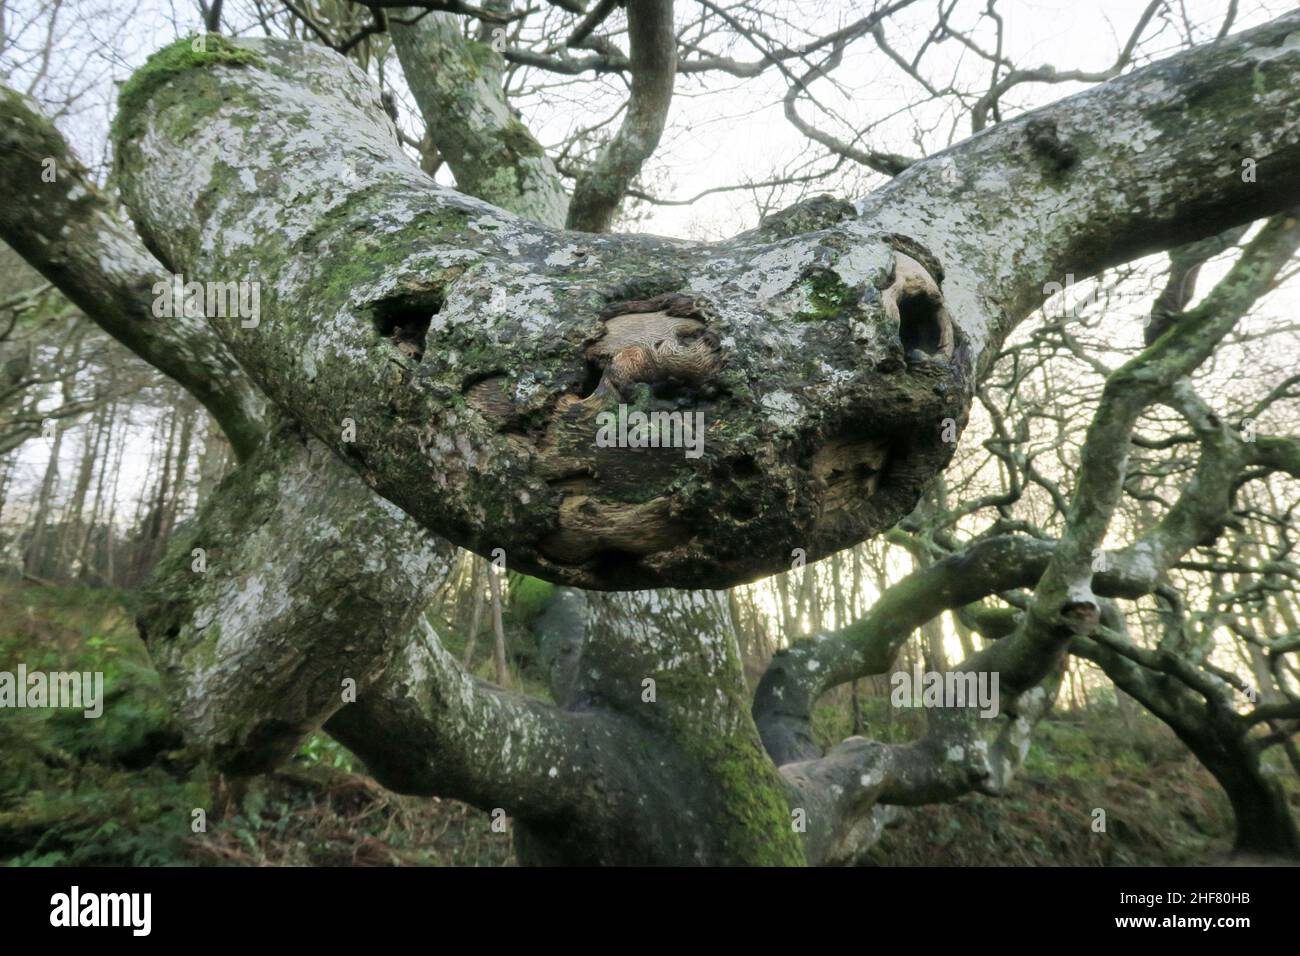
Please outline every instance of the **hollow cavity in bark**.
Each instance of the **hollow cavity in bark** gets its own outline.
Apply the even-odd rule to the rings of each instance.
[[[966,278],[946,293],[939,257],[900,227],[848,214],[798,219],[808,230],[792,236],[772,223],[723,243],[703,244],[644,236],[582,235],[542,227],[433,184],[404,154],[367,80],[328,51],[297,44],[241,40],[258,58],[179,73],[151,90],[147,113],[120,145],[127,202],[168,261],[198,275],[275,276],[266,282],[259,328],[220,325],[216,330],[258,386],[357,470],[370,486],[433,531],[485,555],[508,543],[511,566],[551,581],[589,588],[726,587],[783,569],[794,546],[813,560],[878,533],[910,511],[927,481],[948,463],[969,406],[977,333],[988,321]],[[166,195],[193,193],[196,170],[215,199],[199,215]],[[318,189],[289,188],[276,171],[290,167],[319,177]],[[617,442],[597,441],[612,415],[620,422]]]

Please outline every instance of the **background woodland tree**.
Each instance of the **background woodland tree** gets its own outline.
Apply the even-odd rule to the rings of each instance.
[[[1295,324],[1279,318],[1300,243],[1300,17],[1230,8],[1209,22],[1166,0],[1136,10],[1102,70],[1016,64],[997,4],[884,2],[805,29],[792,7],[753,3],[357,3],[208,4],[121,87],[108,146],[74,153],[63,134],[91,83],[58,68],[60,4],[4,11],[1,169],[14,188],[0,215],[0,234],[16,254],[0,306],[0,528],[14,573],[38,582],[71,579],[141,588],[137,621],[184,733],[233,779],[276,768],[323,727],[389,788],[507,812],[523,862],[827,864],[859,862],[906,807],[1008,791],[1037,724],[1061,695],[1106,686],[1165,722],[1228,794],[1240,853],[1300,856],[1300,838],[1280,773],[1300,773],[1300,647],[1292,521],[1299,469]],[[649,208],[710,198],[674,195],[660,158],[680,101],[733,83],[762,92],[806,143],[797,160],[761,179],[708,188],[745,208],[748,228],[729,238],[663,239],[633,231]],[[900,741],[863,724],[861,702],[914,662],[928,670],[1000,675],[1001,713],[990,721],[971,708],[927,710],[922,734]],[[704,456],[594,445],[596,415],[617,407],[705,413]],[[158,290],[174,277],[261,284],[261,315],[157,318]],[[910,90],[872,122],[844,122],[841,109],[863,90],[864,49]],[[156,446],[128,517],[115,485],[140,412]],[[813,725],[815,704],[846,695],[852,735],[828,743]],[[534,649],[546,694],[510,688],[521,641]],[[25,448],[49,448],[10,513]],[[530,635],[506,635],[505,608],[532,622]],[[903,152],[894,115],[911,116],[912,148]],[[447,649],[449,631],[467,631],[460,660]],[[495,679],[474,676],[476,651]]]

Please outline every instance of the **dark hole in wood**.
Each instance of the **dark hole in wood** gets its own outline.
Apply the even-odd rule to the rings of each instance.
[[[900,322],[899,334],[904,354],[920,351],[927,355],[936,355],[942,348],[942,329],[939,304],[925,294],[911,294],[897,300]]]
[[[618,548],[604,548],[594,553],[589,562],[598,567],[613,580],[617,579],[620,573],[633,574],[640,564],[640,556],[628,551]]]
[[[426,338],[432,318],[442,307],[442,296],[434,292],[417,292],[394,296],[373,303],[368,308],[371,319],[379,335],[390,340],[403,352],[418,362],[422,359],[426,345]]]
[[[596,390],[602,378],[603,370],[600,364],[595,360],[587,359],[585,376],[580,386],[579,397],[584,399],[590,397]]]

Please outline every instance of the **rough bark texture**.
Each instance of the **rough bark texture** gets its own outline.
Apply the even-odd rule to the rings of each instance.
[[[504,59],[488,44],[465,37],[462,18],[449,14],[429,13],[413,8],[395,11],[389,30],[407,81],[426,126],[426,132],[452,170],[459,190],[529,219],[552,226],[564,225],[568,200],[553,164],[522,122],[513,113],[502,85]]]
[[[851,215],[840,205],[811,203],[724,244],[565,234],[432,184],[402,153],[373,88],[332,52],[285,41],[209,41],[165,49],[125,87],[116,135],[125,197],[148,246],[167,268],[200,280],[264,282],[260,325],[213,320],[224,347],[291,419],[214,496],[160,566],[140,623],[192,736],[236,771],[269,767],[322,724],[395,790],[451,796],[512,814],[521,857],[529,862],[770,863],[854,861],[898,806],[1002,788],[1027,751],[1029,728],[1055,697],[1069,605],[1095,609],[1095,594],[1144,595],[1230,501],[1233,472],[1202,461],[1198,488],[1097,577],[1080,574],[1080,557],[1105,527],[1123,468],[1103,459],[1127,440],[1134,406],[1157,398],[1204,356],[1198,332],[1211,342],[1278,260],[1267,247],[1296,226],[1278,223],[1197,326],[1182,323],[1118,377],[1095,428],[1098,447],[1062,543],[997,539],[919,571],[855,626],[779,655],[750,714],[726,601],[713,593],[589,595],[581,629],[554,657],[555,708],[474,680],[450,658],[418,610],[449,565],[450,548],[420,530],[427,527],[485,554],[505,546],[512,568],[593,588],[726,585],[782,568],[796,545],[812,559],[885,528],[906,512],[953,451],[944,434],[963,421],[973,385],[1010,329],[1042,298],[1044,285],[1284,207],[1300,186],[1298,14],[990,129],[941,157],[916,164]],[[854,738],[820,755],[806,727],[812,703],[826,687],[889,667],[903,638],[935,613],[1005,589],[1038,585],[1032,607],[967,664],[1011,675],[1003,720],[981,723],[969,712],[935,712],[925,738],[901,747]],[[704,455],[690,460],[677,449],[596,448],[595,415],[620,405],[706,414]],[[1206,426],[1204,441],[1241,461],[1300,468],[1294,444],[1263,438],[1251,448]],[[138,251],[137,268],[93,274],[94,236],[75,232],[68,251],[112,297],[158,265]],[[1258,185],[1240,179],[1241,156],[1258,160]],[[32,231],[29,203],[5,227]],[[402,510],[363,492],[353,470]],[[143,354],[160,340],[153,329],[131,345]],[[193,571],[195,547],[206,550],[207,571]],[[207,328],[178,331],[189,349]],[[343,679],[357,680],[356,702],[345,701]],[[24,252],[40,260],[52,236]]]
[[[199,514],[177,534],[146,590],[137,620],[188,738],[232,774],[256,773],[275,766],[322,726],[361,757],[378,780],[399,792],[455,797],[489,811],[499,807],[511,814],[521,859],[533,863],[779,864],[804,861],[803,844],[791,821],[790,793],[765,752],[751,717],[727,602],[712,592],[612,595],[570,612],[568,640],[577,647],[562,709],[475,680],[447,652],[419,612],[451,568],[452,551],[383,499],[363,494],[354,475],[318,442],[284,425],[214,493]]]
[[[862,783],[878,788],[873,800],[886,804],[930,802],[972,789],[1000,793],[1027,752],[1030,729],[1054,699],[1066,653],[1073,644],[1097,630],[1107,609],[1099,595],[1139,596],[1155,590],[1163,573],[1230,512],[1235,479],[1251,456],[1248,442],[1200,403],[1185,380],[1271,285],[1300,245],[1300,219],[1293,210],[1271,218],[1221,282],[1149,348],[1109,375],[1089,430],[1063,533],[1058,541],[993,537],[919,571],[885,593],[865,618],[833,635],[822,635],[778,653],[755,695],[755,714],[767,748],[786,774],[808,782],[862,768]],[[981,722],[961,710],[933,714],[926,738],[904,747],[850,741],[821,758],[810,731],[812,705],[826,688],[892,667],[899,648],[915,629],[938,613],[991,595],[1029,587],[1034,589],[1025,609],[984,633],[995,641],[957,666],[956,671],[998,674],[1005,722]],[[1112,553],[1114,568],[1094,572],[1093,559],[1121,496],[1133,428],[1144,407],[1163,400],[1182,410],[1197,433],[1204,449],[1194,477],[1164,517],[1129,547]],[[1291,818],[1280,819],[1246,731],[1262,718],[1237,716],[1230,699],[1210,681],[1191,676],[1190,687],[1210,699],[1204,715],[1181,700],[1190,716],[1167,720],[1224,783],[1236,806],[1272,811],[1269,824],[1238,824],[1286,837]],[[837,834],[873,823],[874,801],[861,798],[832,807]]]
[[[261,327],[218,329],[259,385],[419,522],[482,554],[509,542],[513,566],[556,582],[599,588],[730,585],[781,568],[794,541],[813,559],[876,533],[911,509],[924,482],[948,462],[945,422],[965,420],[973,375],[1017,320],[1042,299],[1044,280],[1068,270],[1082,276],[1178,237],[1184,241],[1277,207],[1296,194],[1300,162],[1292,17],[1169,60],[994,129],[909,170],[866,202],[862,217],[784,239],[758,231],[714,246],[633,236],[572,236],[530,224],[431,184],[400,151],[376,94],[354,68],[329,51],[281,41],[221,41],[188,67],[138,85],[119,139],[125,197],[150,245],[169,265],[203,277],[267,279]],[[596,448],[595,414],[618,406],[705,413],[704,456],[690,459],[678,449]],[[669,292],[692,303],[642,324],[642,349],[668,351],[666,363],[627,361],[625,373],[598,350],[612,319],[639,314],[635,305]],[[718,343],[704,380],[675,370],[675,351]],[[900,264],[923,271],[939,294],[916,297],[896,281]],[[1243,153],[1259,158],[1260,186],[1241,182],[1238,160]],[[397,328],[424,339],[418,360],[393,344]],[[356,443],[339,438],[345,416],[361,424]],[[905,361],[904,341],[932,343],[914,362]],[[590,552],[572,547],[574,537],[595,537]],[[958,184],[940,175],[954,161]]]
[[[349,689],[362,695],[388,665],[396,638],[413,630],[417,615],[442,579],[450,548],[423,531],[392,505],[367,491],[332,453],[291,426],[283,426],[205,502],[197,515],[178,530],[143,593],[136,620],[187,736],[231,772],[250,773],[268,770],[292,753],[344,703]]]

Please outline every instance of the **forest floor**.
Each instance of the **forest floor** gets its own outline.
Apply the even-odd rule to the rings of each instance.
[[[273,774],[253,779],[238,799],[188,751],[169,720],[159,684],[131,623],[129,593],[0,583],[0,669],[103,670],[106,700],[103,717],[91,720],[69,710],[0,710],[0,863],[11,865],[511,865],[509,832],[495,832],[489,815],[451,800],[404,797],[389,793],[365,775],[350,753],[324,736],[312,737],[293,761]],[[955,803],[909,810],[872,851],[872,862],[885,865],[1191,865],[1223,862],[1231,843],[1231,813],[1214,781],[1164,726],[1141,712],[1123,720],[1114,707],[1063,712],[1039,725],[1025,766],[1006,798],[968,797]],[[864,701],[870,731],[885,739],[903,739],[915,731],[906,713],[888,715],[886,700]],[[847,708],[832,700],[818,715],[818,729],[829,738],[846,734]],[[1105,832],[1097,831],[1098,810],[1105,811]],[[1300,788],[1290,787],[1300,813]]]

